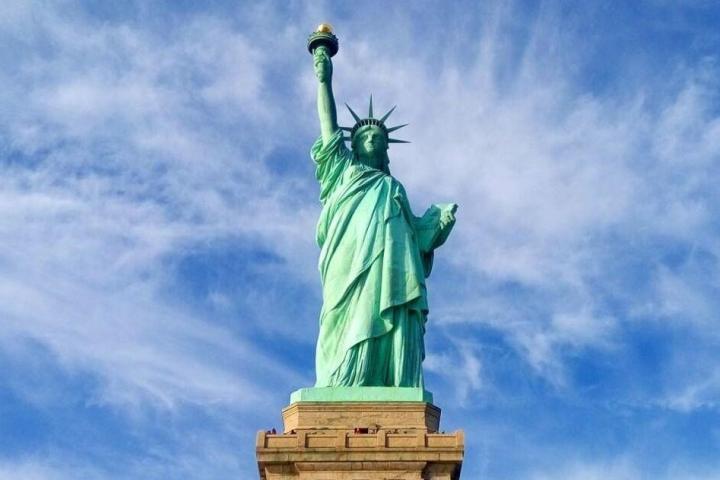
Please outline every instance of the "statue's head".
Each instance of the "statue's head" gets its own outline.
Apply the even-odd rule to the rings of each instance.
[[[350,137],[353,153],[357,161],[369,166],[389,173],[389,161],[387,151],[390,143],[409,143],[402,140],[393,139],[389,137],[389,133],[405,126],[403,125],[389,128],[385,126],[385,121],[395,109],[395,106],[380,119],[373,118],[372,95],[370,99],[368,118],[362,119],[348,106],[346,105],[348,109],[356,121],[356,125],[351,128],[347,127],[339,127],[342,129],[350,132]]]
[[[387,152],[388,148],[388,138],[385,130],[376,125],[368,125],[360,127],[352,139],[352,149],[357,160],[370,167],[389,173],[389,160]]]

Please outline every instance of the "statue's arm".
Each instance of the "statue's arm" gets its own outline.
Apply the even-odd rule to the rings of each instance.
[[[317,105],[323,143],[323,145],[327,145],[338,130],[336,106],[332,89],[332,71],[333,67],[331,59],[326,47],[321,46],[315,49],[313,56],[315,72],[319,82],[318,86]]]

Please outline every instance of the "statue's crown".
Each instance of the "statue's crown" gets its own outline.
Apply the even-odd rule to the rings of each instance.
[[[358,130],[363,126],[372,125],[378,126],[386,135],[388,143],[411,143],[407,141],[395,139],[389,137],[389,134],[394,131],[404,127],[406,124],[388,128],[384,123],[387,118],[392,114],[396,107],[394,106],[384,115],[378,119],[374,118],[373,113],[373,109],[372,94],[370,97],[368,113],[368,118],[362,119],[346,104],[345,104],[356,122],[353,127],[340,127],[342,130],[350,132],[350,136],[344,139],[352,141]]]

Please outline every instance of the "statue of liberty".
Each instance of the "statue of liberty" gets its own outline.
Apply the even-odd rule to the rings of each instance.
[[[328,25],[322,24],[309,43],[318,82],[317,102],[321,135],[310,150],[320,187],[321,214],[317,226],[317,241],[321,249],[319,260],[323,297],[316,354],[316,387],[386,386],[393,387],[424,387],[422,364],[424,357],[424,334],[428,308],[425,279],[430,274],[434,250],[445,242],[455,222],[456,204],[433,205],[421,218],[413,214],[403,185],[389,173],[388,144],[405,142],[390,138],[390,133],[404,126],[387,127],[385,122],[395,108],[375,119],[371,96],[367,118],[361,118],[347,106],[356,122],[352,128],[339,127],[332,87],[333,64],[330,57],[337,52],[337,40]],[[351,150],[346,147],[345,140],[350,142]]]

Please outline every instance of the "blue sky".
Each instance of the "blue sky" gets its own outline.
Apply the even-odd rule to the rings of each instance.
[[[362,110],[372,92],[378,112],[397,104],[394,123],[411,123],[401,132],[412,144],[391,146],[391,170],[404,183],[417,214],[432,202],[460,203],[456,231],[438,254],[429,284],[426,381],[443,413],[444,430],[465,429],[467,442],[463,479],[720,479],[720,96],[720,8],[715,2],[654,0],[634,2],[173,2],[3,1],[0,12],[0,372],[0,480],[255,478],[254,432],[277,426],[291,391],[313,383],[313,356],[321,298],[313,229],[320,207],[308,150],[319,132],[315,109],[315,81],[304,41],[319,21],[331,21],[341,41],[334,78],[336,99]]]

